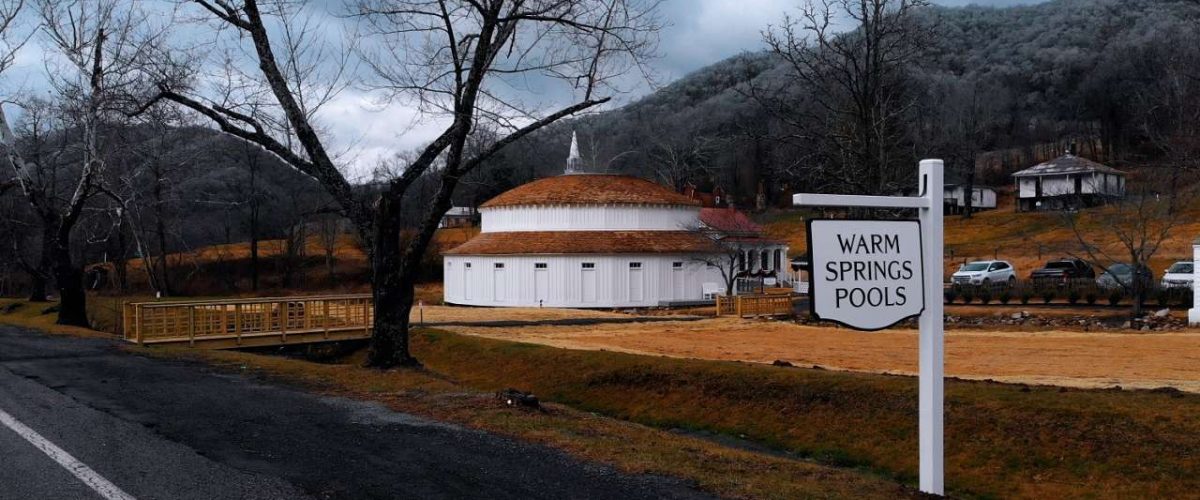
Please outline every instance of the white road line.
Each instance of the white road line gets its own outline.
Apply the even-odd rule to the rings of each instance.
[[[84,464],[13,417],[5,411],[0,410],[0,422],[36,447],[100,495],[107,500],[135,500],[134,498]]]

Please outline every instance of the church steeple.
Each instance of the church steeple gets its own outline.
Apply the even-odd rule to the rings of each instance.
[[[573,130],[569,154],[564,174],[574,174],[582,172],[582,160],[580,156],[576,134]]]

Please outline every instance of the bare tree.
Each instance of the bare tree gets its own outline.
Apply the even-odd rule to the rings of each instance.
[[[648,133],[653,146],[648,153],[654,172],[660,181],[678,191],[682,191],[688,183],[693,183],[704,180],[711,176],[710,161],[712,155],[719,145],[712,137],[688,135],[668,138],[662,133]]]
[[[39,0],[36,5],[46,44],[61,57],[64,67],[51,69],[51,83],[60,98],[59,111],[66,119],[65,128],[79,133],[76,149],[70,153],[77,166],[68,197],[46,196],[47,191],[38,186],[35,172],[40,166],[30,163],[16,150],[15,139],[6,121],[0,118],[0,141],[22,192],[44,226],[55,229],[50,233],[54,277],[60,296],[59,324],[88,326],[82,266],[76,263],[71,244],[72,233],[81,217],[88,199],[99,191],[105,165],[102,144],[104,136],[101,130],[138,82],[133,67],[157,42],[156,37],[141,30],[145,19],[141,13],[116,1],[99,2],[78,0],[70,1]]]
[[[288,32],[296,11],[283,1],[261,5],[258,0],[193,0],[215,20],[215,29],[230,30],[252,43],[256,69],[254,92],[225,92],[220,99],[203,98],[194,89],[164,81],[159,96],[208,117],[224,132],[257,144],[318,181],[338,203],[370,250],[376,313],[368,364],[379,367],[417,364],[408,347],[409,314],[414,298],[414,278],[443,213],[447,210],[459,179],[509,144],[560,119],[609,101],[604,94],[614,90],[612,78],[638,66],[651,50],[659,25],[655,17],[658,0],[436,0],[363,0],[356,3],[351,14],[360,21],[373,49],[362,51],[371,77],[371,88],[394,101],[416,102],[424,113],[445,115],[448,125],[399,176],[389,180],[376,200],[364,199],[338,167],[314,118],[321,105],[339,90],[342,71],[310,59],[317,48],[299,32]],[[502,84],[535,77],[568,81],[580,97],[574,104],[542,114],[506,95]],[[403,207],[406,191],[416,180],[428,174],[440,183],[432,203],[424,207]],[[469,137],[482,120],[506,132],[476,155],[464,155]],[[404,210],[422,209],[426,215],[412,238],[400,238]],[[267,22],[281,22],[285,35],[274,39]],[[269,104],[244,97],[271,95]]]
[[[703,237],[712,242],[711,252],[694,254],[690,260],[718,269],[722,277],[726,295],[734,296],[737,279],[754,266],[748,253],[757,247],[746,244],[745,238],[759,236],[761,229],[746,218],[739,217],[722,218],[720,228],[701,220],[681,228],[686,231]]]
[[[1170,34],[1171,42],[1158,57],[1162,74],[1148,80],[1142,88],[1137,99],[1143,112],[1142,130],[1152,146],[1160,152],[1170,167],[1168,191],[1174,204],[1175,195],[1181,187],[1183,177],[1200,170],[1200,69],[1200,49],[1196,49],[1196,43],[1200,42],[1200,36],[1190,33]],[[1178,207],[1173,205],[1172,212]]]
[[[1142,308],[1152,285],[1153,276],[1145,276],[1150,262],[1161,246],[1173,236],[1173,231],[1186,220],[1181,212],[1171,208],[1175,203],[1184,203],[1193,198],[1192,193],[1181,191],[1173,195],[1158,189],[1164,182],[1152,183],[1146,182],[1127,190],[1124,197],[1105,206],[1085,211],[1068,210],[1062,213],[1064,224],[1073,232],[1080,249],[1079,255],[1095,267],[1105,269],[1115,263],[1128,264],[1132,269],[1131,279],[1127,282],[1118,278],[1117,283],[1132,300],[1131,317],[1136,318],[1142,316]]]
[[[930,33],[917,14],[929,3],[924,0],[809,0],[801,7],[798,18],[786,17],[781,25],[763,35],[769,49],[785,63],[789,78],[780,79],[776,88],[751,87],[749,92],[774,119],[787,125],[779,138],[800,146],[807,152],[802,160],[804,171],[816,181],[818,189],[886,195],[905,185],[913,163],[903,121],[917,100],[907,76],[908,66],[923,53]],[[850,31],[840,32],[843,20],[852,23]]]

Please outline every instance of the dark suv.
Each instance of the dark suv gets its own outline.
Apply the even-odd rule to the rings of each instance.
[[[1040,284],[1066,285],[1075,280],[1091,280],[1095,278],[1095,272],[1091,265],[1080,259],[1065,258],[1048,262],[1045,266],[1032,272],[1030,277],[1033,282]]]

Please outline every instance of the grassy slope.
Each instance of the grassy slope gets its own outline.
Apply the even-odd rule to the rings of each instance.
[[[883,475],[913,486],[916,475],[916,384],[913,378],[571,350],[463,336],[437,331],[423,331],[414,337],[414,352],[435,375],[402,371],[380,372],[357,367],[362,353],[333,366],[243,353],[159,349],[135,350],[154,355],[190,357],[280,376],[341,394],[384,401],[397,409],[416,412],[552,445],[632,471],[674,475],[695,480],[713,492],[746,497],[853,496],[883,497],[910,494],[877,477]],[[1084,497],[1116,498],[1189,496],[1200,488],[1200,396],[1167,391],[1087,391],[950,380],[947,384],[947,481],[952,495],[982,497]],[[588,419],[586,410],[656,427],[704,430],[738,436],[784,449],[826,464],[860,469],[834,469],[735,451],[701,441],[603,419]],[[523,418],[481,402],[479,392],[516,387],[584,411],[562,409],[534,419]],[[47,328],[53,316],[39,314],[40,308],[24,307],[0,320]]]
[[[870,468],[914,485],[917,472],[916,379],[721,362],[657,358],[617,353],[575,351],[429,332],[417,338],[416,351],[429,368],[483,390],[512,386],[533,390],[545,398],[655,426],[700,429],[747,437],[829,463]],[[1086,496],[1116,498],[1188,496],[1200,489],[1200,396],[1160,392],[1082,391],[976,382],[947,381],[947,480],[952,495],[1039,498]]]
[[[360,367],[356,357],[340,363],[315,363],[298,359],[231,351],[208,351],[173,348],[146,349],[130,346],[129,351],[144,355],[204,362],[225,370],[272,377],[331,394],[383,402],[394,409],[556,447],[583,458],[605,463],[630,473],[656,474],[681,478],[719,495],[735,498],[875,498],[884,499],[920,497],[916,491],[869,472],[834,467],[736,449],[708,441],[549,403],[542,412],[509,409],[499,404],[488,394],[440,374],[416,370],[379,371]],[[53,316],[40,313],[46,306],[24,306],[9,314],[0,314],[0,322],[38,328],[57,334],[92,336],[108,336],[96,331],[52,325]],[[429,344],[417,341],[422,353],[434,354]],[[0,309],[15,301],[0,299]]]
[[[1081,254],[1081,248],[1073,231],[1064,224],[1063,215],[1056,213],[1015,213],[1012,193],[1000,193],[998,209],[975,214],[971,219],[964,219],[960,216],[947,216],[945,220],[946,274],[952,273],[965,260],[998,258],[1008,260],[1014,264],[1020,277],[1024,278],[1047,260],[1071,254]],[[1152,260],[1151,267],[1157,278],[1173,261],[1191,259],[1191,240],[1200,233],[1200,206],[1188,207],[1183,224],[1173,229],[1172,234]],[[770,213],[761,217],[765,230],[771,237],[788,241],[793,255],[801,255],[807,250],[805,212],[787,211]],[[1080,226],[1086,240],[1102,246],[1112,255],[1125,255],[1109,230],[1098,221],[1096,215],[1101,208],[1082,211]],[[1041,245],[1042,255],[1037,254]]]

